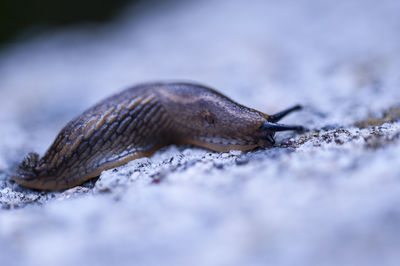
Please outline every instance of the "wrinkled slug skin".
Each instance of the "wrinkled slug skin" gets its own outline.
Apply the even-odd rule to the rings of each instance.
[[[269,145],[265,138],[266,133],[259,129],[269,116],[258,111],[242,106],[213,90],[200,85],[181,83],[155,83],[141,85],[128,89],[106,99],[89,109],[66,125],[57,136],[54,142],[42,158],[34,153],[30,153],[21,164],[13,178],[18,184],[34,189],[53,190],[65,189],[81,184],[91,178],[99,176],[103,170],[118,166],[136,158],[150,155],[163,146],[171,144],[190,144],[217,151],[228,151],[232,149],[249,150],[260,146],[265,147]]]

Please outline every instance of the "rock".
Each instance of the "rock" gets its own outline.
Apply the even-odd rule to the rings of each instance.
[[[395,1],[351,1],[341,5],[334,1],[301,0],[288,3],[284,1],[208,1],[183,2],[161,10],[152,5],[138,14],[127,11],[126,15],[107,27],[97,27],[94,36],[91,28],[73,28],[64,32],[52,32],[8,48],[0,54],[0,219],[0,245],[2,265],[161,265],[280,265],[398,265],[400,241],[399,229],[400,205],[400,124],[398,111],[400,95],[399,4]],[[102,98],[135,83],[162,77],[189,79],[208,84],[242,104],[271,114],[298,103],[305,105],[303,110],[284,119],[283,123],[303,125],[308,129],[301,133],[291,132],[277,133],[275,147],[243,153],[239,151],[219,153],[189,146],[172,146],[163,148],[150,157],[134,160],[120,167],[104,171],[98,179],[65,191],[47,192],[30,190],[17,185],[10,180],[11,173],[26,153],[33,151],[43,154],[65,123]]]

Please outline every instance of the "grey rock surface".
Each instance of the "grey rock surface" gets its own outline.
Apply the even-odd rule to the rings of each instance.
[[[400,2],[387,0],[322,1],[312,0],[286,1],[218,1],[204,0],[146,8],[139,12],[127,10],[118,21],[103,27],[89,26],[69,29],[63,32],[48,32],[2,51],[0,57],[0,265],[302,265],[398,265],[400,244],[400,37]],[[270,149],[241,152],[217,153],[189,146],[163,148],[151,157],[134,160],[121,167],[104,171],[99,179],[65,191],[47,192],[28,190],[10,181],[10,175],[27,151],[36,151],[43,154],[64,124],[100,99],[139,82],[166,79],[193,80],[210,85],[242,104],[271,114],[299,102],[306,107],[303,111],[285,118],[284,122],[305,125],[309,130],[301,134],[288,132],[277,135],[277,145]]]

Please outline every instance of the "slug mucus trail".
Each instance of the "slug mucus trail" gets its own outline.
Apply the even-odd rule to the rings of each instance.
[[[41,159],[37,153],[29,153],[19,166],[13,177],[14,181],[23,186],[35,189],[46,190],[60,190],[79,185],[91,178],[96,177],[104,170],[116,167],[136,158],[149,156],[161,147],[171,144],[190,144],[215,151],[226,152],[232,149],[245,151],[260,147],[265,148],[273,145],[275,132],[289,130],[303,130],[301,126],[282,125],[277,123],[281,118],[294,111],[301,109],[298,105],[273,115],[268,115],[256,110],[240,105],[214,90],[201,85],[185,83],[155,83],[139,85],[123,91],[102,101],[68,123],[60,132],[51,146]]]

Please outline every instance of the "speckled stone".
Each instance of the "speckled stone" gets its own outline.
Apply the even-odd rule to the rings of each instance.
[[[142,9],[140,15],[130,10],[107,27],[75,27],[62,32],[49,32],[7,48],[0,53],[0,265],[115,265],[202,265],[380,265],[397,266],[400,259],[400,124],[398,112],[400,101],[400,34],[400,2],[387,0],[322,1],[314,0],[282,1],[199,1],[182,1],[167,7]],[[244,105],[272,114],[297,103],[304,104],[304,110],[287,117],[281,122],[306,126],[308,130],[300,134],[294,132],[276,133],[276,147],[244,153],[238,151],[219,153],[189,146],[163,148],[151,157],[134,160],[121,167],[104,171],[98,179],[65,191],[47,192],[26,189],[10,181],[12,170],[26,153],[33,150],[43,154],[65,123],[99,100],[135,83],[158,79],[178,79],[193,80],[210,85]]]

